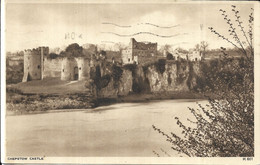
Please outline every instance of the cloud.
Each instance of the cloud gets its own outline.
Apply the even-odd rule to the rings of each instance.
[[[31,48],[43,45],[55,47],[73,42],[77,42],[80,44],[89,43],[100,44],[102,40],[108,41],[128,43],[130,37],[122,37],[111,34],[100,33],[103,32],[111,32],[126,35],[134,34],[140,32],[150,32],[141,34],[134,37],[139,41],[145,41],[156,42],[160,45],[165,44],[175,44],[186,42],[182,47],[191,47],[202,40],[208,41],[211,48],[219,47],[224,41],[218,38],[206,28],[210,26],[214,27],[224,35],[228,35],[227,31],[227,27],[218,11],[220,7],[230,11],[230,5],[220,4],[222,5],[198,4],[121,4],[49,4],[8,4],[6,12],[6,26],[7,30],[6,35],[6,50],[22,50],[26,48]],[[252,5],[238,5],[244,23],[248,17]],[[64,39],[67,33],[83,34],[81,38],[71,39]],[[180,35],[170,38],[164,38],[148,34],[152,33],[165,36],[187,33],[187,35]],[[124,28],[107,24],[102,24],[102,22],[109,22],[125,26],[132,26],[128,28]],[[200,24],[204,25],[203,31],[200,30]],[[170,27],[175,25],[179,25],[172,28],[161,28],[164,27]]]
[[[174,13],[169,13],[161,11],[154,11],[156,12],[149,13],[141,17],[139,21],[142,23],[148,23],[146,22],[161,26],[165,27],[170,26],[176,25],[177,24],[175,20],[175,18],[173,14]]]

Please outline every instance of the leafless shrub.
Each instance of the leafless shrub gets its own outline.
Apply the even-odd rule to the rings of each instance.
[[[213,27],[209,27],[210,31],[219,37],[228,42],[238,49],[244,57],[236,60],[232,59],[225,52],[225,48],[221,48],[224,55],[222,62],[225,62],[225,68],[220,68],[219,73],[224,70],[229,70],[230,74],[235,71],[242,75],[238,79],[237,75],[225,74],[215,76],[215,89],[214,93],[217,97],[207,99],[209,103],[205,106],[198,104],[198,108],[189,108],[190,111],[196,119],[195,121],[188,120],[196,126],[193,128],[186,126],[176,117],[177,124],[182,130],[183,137],[179,136],[172,132],[168,134],[153,125],[154,130],[166,137],[166,141],[170,143],[172,149],[188,156],[205,157],[250,157],[254,156],[254,70],[253,26],[253,9],[249,16],[249,30],[247,35],[243,26],[243,22],[240,21],[239,11],[236,6],[232,5],[232,11],[235,16],[236,26],[231,20],[225,10],[219,9],[229,27],[228,31],[230,32],[231,39],[218,33]],[[241,83],[232,83],[232,81],[241,79]],[[239,37],[238,33],[242,35],[244,38]],[[241,41],[246,39],[246,42]]]

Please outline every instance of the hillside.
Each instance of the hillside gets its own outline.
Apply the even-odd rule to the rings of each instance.
[[[83,85],[85,85],[85,81],[61,81],[60,78],[45,78],[47,79],[31,81],[27,82],[23,82],[16,84],[9,85],[6,87],[14,88],[19,90],[26,94],[62,94],[79,93],[83,93],[88,91],[88,89]]]

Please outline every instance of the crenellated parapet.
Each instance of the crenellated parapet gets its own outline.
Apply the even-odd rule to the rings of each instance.
[[[24,54],[29,55],[48,55],[49,53],[49,47],[39,47],[37,48],[29,49],[25,49],[24,52]]]

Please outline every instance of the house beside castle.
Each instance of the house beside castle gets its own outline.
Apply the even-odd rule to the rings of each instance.
[[[172,60],[179,60],[183,59],[181,60],[196,61],[201,61],[203,58],[203,56],[201,52],[199,51],[193,50],[189,52],[185,53],[178,50],[180,49],[176,49],[172,52],[164,51],[163,54],[164,58],[165,56],[166,58],[169,53],[172,57]]]
[[[188,60],[191,61],[201,61],[203,59],[202,54],[200,51],[195,50],[191,52],[188,54]]]
[[[122,50],[122,60],[123,64],[132,64],[137,63],[135,64],[143,63],[152,58],[156,56],[157,52],[157,43],[150,43],[138,42],[133,38],[131,38],[130,41],[129,46],[124,50]]]

